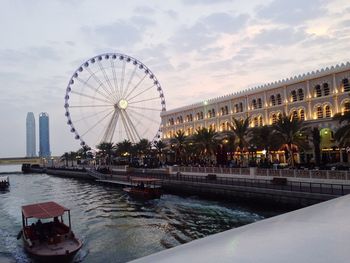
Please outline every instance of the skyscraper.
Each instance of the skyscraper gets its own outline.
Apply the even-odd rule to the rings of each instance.
[[[35,118],[33,112],[29,112],[27,113],[26,122],[26,156],[29,157],[35,157],[36,155],[36,135],[35,122]]]
[[[51,156],[49,138],[49,117],[47,113],[42,112],[42,113],[39,114],[39,156],[42,157],[49,157]]]

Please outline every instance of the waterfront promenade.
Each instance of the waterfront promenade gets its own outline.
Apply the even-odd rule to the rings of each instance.
[[[130,168],[126,166],[111,166],[109,171],[105,174],[96,172],[88,168],[84,170],[67,170],[46,168],[46,173],[59,176],[94,180],[99,183],[120,186],[129,185],[130,176],[149,177],[160,179],[160,183],[165,191],[172,193],[196,194],[208,197],[228,199],[234,199],[238,198],[249,199],[260,202],[272,202],[289,205],[298,206],[305,206],[317,203],[338,197],[350,193],[350,185],[349,176],[347,171],[306,171],[310,177],[293,177],[290,175],[299,175],[298,170],[277,170],[263,171],[271,174],[274,172],[276,176],[266,175],[257,175],[262,172],[255,168],[239,168],[240,174],[218,173],[205,173],[207,172],[231,171],[224,168],[203,167],[199,168],[181,167],[170,167],[163,169],[142,169]],[[327,173],[329,178],[315,178],[318,172]],[[341,172],[342,177],[335,177],[333,173],[337,173]],[[186,171],[186,169],[192,169],[192,171]],[[195,169],[202,169],[196,172]],[[283,176],[285,171],[287,176]],[[281,175],[277,175],[276,171]]]

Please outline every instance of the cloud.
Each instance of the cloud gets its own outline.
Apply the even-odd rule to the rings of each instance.
[[[216,5],[222,3],[234,2],[232,1],[234,0],[182,0],[183,4],[188,5]]]
[[[201,20],[204,24],[206,24],[209,30],[220,33],[234,33],[243,28],[245,25],[247,21],[249,16],[247,15],[242,15],[234,16],[227,13],[215,13],[206,17]]]
[[[144,15],[151,15],[155,13],[156,11],[155,9],[149,6],[137,6],[134,10],[135,13],[138,13]]]
[[[176,50],[187,52],[194,50],[200,51],[216,41],[217,41],[221,34],[228,33],[232,34],[237,32],[245,28],[248,17],[247,15],[231,15],[227,13],[222,12],[218,13],[214,13],[210,15],[199,18],[195,24],[188,27],[184,26],[179,29],[170,39],[170,43],[172,43]]]
[[[301,24],[305,21],[308,20],[325,15],[326,10],[323,6],[324,0],[292,0],[294,1],[286,0],[275,0],[269,4],[265,6],[260,6],[257,10],[257,14],[259,18],[270,20],[274,22],[286,24]]]
[[[168,9],[170,10],[165,11],[165,13],[173,19],[177,19],[179,15],[178,14],[176,11],[172,10]]]
[[[277,28],[268,30],[264,30],[262,31],[253,38],[253,42],[258,45],[280,46],[285,45],[292,45],[297,43],[307,38],[309,35],[302,30],[298,29],[291,28],[287,27],[289,28]]]

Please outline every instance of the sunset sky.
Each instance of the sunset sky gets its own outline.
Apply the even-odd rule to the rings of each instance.
[[[0,92],[1,127],[0,132],[0,157],[25,156],[25,121],[27,112],[34,112],[37,124],[39,112],[49,112],[51,150],[54,155],[62,155],[65,151],[78,150],[80,146],[69,131],[64,114],[64,96],[68,81],[79,65],[91,57],[106,52],[116,52],[126,54],[139,59],[153,71],[160,82],[165,95],[167,109],[172,109],[299,74],[350,61],[350,2],[346,0],[303,0],[241,1],[235,0],[119,1],[67,0],[39,1],[0,0]]]

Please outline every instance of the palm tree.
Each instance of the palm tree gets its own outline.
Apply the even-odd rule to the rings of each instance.
[[[248,116],[247,118],[243,120],[239,120],[232,117],[232,123],[228,123],[232,131],[235,136],[235,143],[240,153],[240,159],[242,163],[244,158],[243,153],[244,148],[246,148],[249,144],[248,142],[251,131],[249,127],[250,118]]]
[[[187,138],[184,132],[180,130],[178,131],[177,131],[175,135],[170,141],[171,147],[175,149],[175,162],[178,162],[179,158],[181,162],[184,152],[186,143],[187,143]],[[181,156],[180,157],[180,158],[177,157]]]
[[[71,162],[71,165],[73,168],[74,164],[74,159],[75,161],[77,156],[78,156],[77,152],[72,151],[68,154],[68,158]]]
[[[313,127],[311,131],[311,140],[313,145],[315,158],[315,164],[316,166],[320,166],[321,154],[320,146],[321,140],[320,132],[318,128],[319,127]]]
[[[265,148],[266,152],[267,160],[271,160],[270,159],[269,155],[271,150],[277,150],[278,146],[277,144],[276,146],[276,137],[271,126],[262,126],[260,127],[256,127],[251,130],[251,136],[250,143],[256,146],[259,150],[264,150]]]
[[[111,163],[112,156],[113,154],[113,150],[115,150],[115,147],[113,143],[111,142],[101,142],[100,144],[95,147],[99,150],[99,152],[100,156],[104,159],[106,160],[106,164],[110,165]]]
[[[154,146],[156,149],[159,160],[163,159],[162,158],[162,155],[163,151],[167,146],[167,144],[166,144],[161,140],[157,141],[154,144]]]
[[[291,166],[294,167],[295,163],[293,152],[298,150],[298,149],[302,148],[306,149],[308,146],[306,138],[307,130],[305,126],[303,121],[296,118],[291,118],[284,114],[281,118],[279,118],[277,122],[273,127],[275,133],[280,144],[281,148],[285,149],[288,154],[290,161]]]
[[[218,135],[214,130],[210,129],[203,128],[201,129],[197,129],[195,135],[194,133],[193,139],[194,143],[199,151],[199,155],[204,157],[206,159],[210,159],[211,156],[215,154],[215,150],[218,144],[217,137],[218,139]]]
[[[61,156],[60,161],[65,161],[65,166],[68,167],[69,155],[69,154],[70,153],[66,152]]]
[[[116,144],[116,152],[118,156],[119,154],[119,156],[127,153],[131,154],[132,150],[132,144],[130,140],[126,140],[125,138],[125,140]]]
[[[138,155],[140,156],[149,154],[151,149],[151,142],[149,140],[145,139],[141,139],[138,143],[135,144],[135,148],[137,152]]]
[[[87,159],[89,151],[91,151],[91,148],[89,146],[85,145],[77,151],[77,155],[80,156],[81,156],[82,159],[85,160]]]
[[[334,119],[339,121],[340,124],[344,122],[346,122],[346,124],[342,126],[336,131],[335,136],[336,140],[339,142],[339,146],[342,147],[346,146],[350,146],[350,111],[348,111],[342,114],[336,114],[334,117]]]

